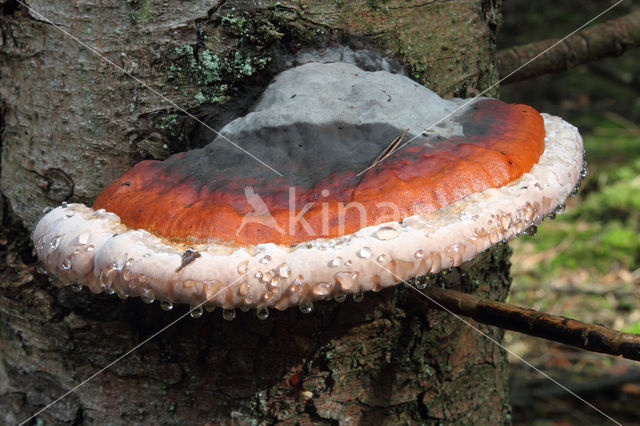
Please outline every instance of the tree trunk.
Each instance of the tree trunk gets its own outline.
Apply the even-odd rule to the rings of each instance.
[[[209,1],[111,0],[27,1],[30,11],[13,0],[1,0],[0,109],[2,116],[2,216],[0,290],[0,423],[13,424],[26,419],[187,312],[183,306],[166,313],[157,305],[57,288],[36,272],[27,234],[45,206],[67,201],[90,203],[104,186],[141,159],[166,157],[207,143],[214,136],[192,119],[61,32],[57,25],[215,128],[244,113],[274,74],[286,68],[300,51],[340,46],[372,50],[394,61],[412,77],[444,96],[469,97],[497,81],[493,43],[499,16],[499,0],[436,1]],[[405,423],[509,423],[504,354],[497,346],[445,312],[431,311],[423,315],[413,292],[401,287],[365,295],[364,302],[322,302],[308,315],[294,309],[272,313],[266,321],[257,320],[255,312],[239,313],[234,321],[225,321],[218,312],[181,320],[37,416],[46,423],[175,424],[265,424],[277,422],[390,424]],[[442,285],[503,301],[509,287],[509,249],[503,245],[438,278]],[[502,331],[479,325],[479,329],[500,340]]]

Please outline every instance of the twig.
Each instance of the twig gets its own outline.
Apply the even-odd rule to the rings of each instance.
[[[384,160],[389,156],[393,154],[397,147],[398,147],[409,130],[408,128],[400,135],[393,139],[390,143],[377,157],[369,167],[370,168],[379,162]]]
[[[506,329],[550,340],[577,347],[589,351],[622,356],[629,359],[640,361],[640,335],[624,333],[599,325],[586,323],[509,304],[480,298],[469,294],[442,288],[429,286],[420,290],[428,298],[418,300],[432,308],[442,309],[444,307],[454,313],[469,317],[480,323],[497,326]],[[433,300],[442,306],[438,306],[426,299]]]
[[[585,29],[577,33],[529,64],[518,72],[508,77],[502,84],[507,84],[535,77],[543,74],[570,69],[578,65],[598,60],[606,57],[619,56],[628,49],[640,46],[640,9],[622,17],[607,21],[602,24]],[[503,50],[498,53],[500,76],[506,76],[558,41],[555,39],[549,39]]]

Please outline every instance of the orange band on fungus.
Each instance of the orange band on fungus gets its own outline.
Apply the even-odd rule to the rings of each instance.
[[[309,187],[291,187],[287,179],[281,177],[258,181],[249,177],[242,178],[213,175],[210,182],[202,182],[181,171],[171,170],[172,159],[180,159],[190,153],[181,153],[163,162],[144,160],[105,189],[95,201],[93,209],[103,208],[118,215],[127,227],[144,229],[159,236],[188,243],[215,241],[241,245],[262,243],[295,244],[312,239],[350,234],[363,227],[391,221],[399,221],[408,216],[430,213],[470,194],[502,186],[529,172],[544,150],[544,122],[536,110],[524,105],[509,105],[496,100],[481,100],[472,105],[461,120],[465,136],[438,141],[431,149],[428,138],[417,139],[359,177],[360,170],[334,172]],[[267,208],[269,215],[249,203],[246,190],[250,186]]]

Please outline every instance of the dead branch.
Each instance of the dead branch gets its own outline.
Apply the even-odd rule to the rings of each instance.
[[[480,298],[469,294],[442,288],[429,286],[424,289],[414,288],[427,297],[419,299],[431,308],[436,308],[469,317],[480,323],[497,326],[506,329],[562,343],[590,351],[622,356],[629,359],[640,361],[640,335],[624,333],[599,325],[586,323],[509,304]]]
[[[558,41],[558,39],[549,39],[507,49],[498,52],[500,77],[510,76],[501,84],[507,84],[535,77],[544,74],[571,69],[575,66],[609,57],[620,55],[630,48],[640,46],[640,9],[627,15],[580,31],[551,49],[512,75],[510,74]]]

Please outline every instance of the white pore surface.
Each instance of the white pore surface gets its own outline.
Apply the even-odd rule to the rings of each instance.
[[[127,229],[115,214],[94,210],[81,204],[71,204],[54,209],[43,217],[34,230],[33,237],[38,257],[44,262],[49,273],[65,283],[81,283],[95,292],[116,292],[123,296],[141,296],[146,302],[156,299],[174,303],[202,304],[225,307],[274,307],[279,309],[346,294],[380,290],[406,279],[460,265],[496,243],[513,238],[539,222],[565,200],[579,180],[583,161],[582,140],[575,127],[556,117],[543,114],[546,133],[544,153],[530,171],[506,186],[470,195],[429,215],[408,217],[400,223],[392,222],[364,228],[353,234],[338,238],[313,240],[295,247],[265,244],[247,247],[232,247],[216,244],[189,246],[173,243],[142,230]],[[201,254],[181,269],[183,255],[188,248]]]

